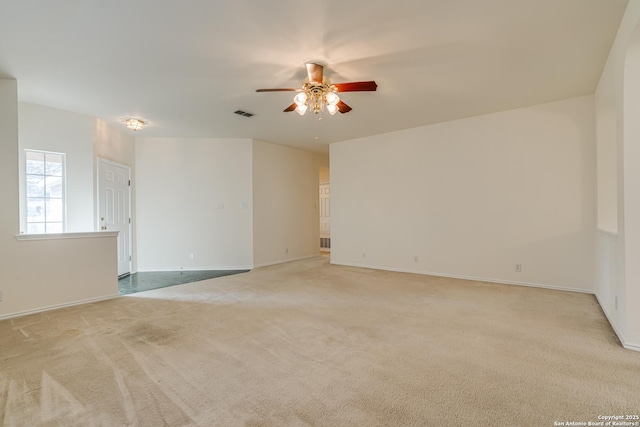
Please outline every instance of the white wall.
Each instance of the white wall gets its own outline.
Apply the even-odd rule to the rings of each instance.
[[[104,237],[94,232],[94,236],[82,238],[63,238],[51,240],[16,241],[12,249],[14,262],[11,267],[12,273],[11,280],[2,283],[8,288],[4,294],[4,302],[0,302],[3,308],[0,312],[0,317],[39,311],[46,309],[99,300],[118,296],[116,252],[116,237]]]
[[[627,320],[626,330],[628,342],[640,352],[640,262],[640,197],[640,120],[640,55],[640,12],[636,16],[636,24],[629,39],[625,61],[624,77],[623,138],[623,151],[624,155],[623,164],[624,217],[625,273],[626,291],[625,308]]]
[[[137,221],[138,271],[219,269],[243,269],[252,267],[252,141],[247,139],[136,138]],[[194,260],[189,259],[190,253],[194,253]]]
[[[319,173],[322,165],[326,167],[328,159],[324,156],[291,148],[253,140],[253,257],[255,266],[259,266],[312,256],[319,254],[319,226],[318,199]]]
[[[109,125],[100,119],[96,119],[93,132],[94,150],[96,157],[107,159],[133,168],[135,165],[135,137],[132,133],[133,131],[126,130],[125,128],[117,129]]]
[[[319,178],[320,183],[329,183],[330,181],[330,169],[328,165],[328,158],[326,166],[322,166],[320,167]]]
[[[618,155],[616,142],[617,138],[618,119],[616,113],[616,106],[617,102],[612,80],[607,80],[601,84],[596,94],[595,99],[598,113],[596,117],[597,152],[597,224],[599,229],[613,233],[618,233],[618,179],[617,160]]]
[[[24,149],[31,149],[66,153],[66,184],[67,232],[73,232],[94,231],[94,217],[93,213],[94,199],[93,184],[94,180],[93,157],[94,118],[89,116],[69,112],[29,103],[19,103],[19,146],[20,200],[21,206],[25,205],[24,184],[24,168],[25,164]],[[26,219],[23,214],[20,219],[21,230],[26,230]],[[26,212],[23,206],[20,212]]]
[[[595,294],[625,347],[640,350],[640,266],[637,261],[640,256],[640,172],[640,122],[640,93],[640,0],[630,0],[596,90],[596,101],[598,161],[598,233],[596,266],[597,270]],[[610,158],[615,154],[615,164]],[[617,218],[612,218],[614,212]]]
[[[0,303],[0,318],[44,309],[87,301],[93,301],[117,295],[116,237],[93,237],[58,240],[16,241],[19,229],[18,165],[19,161],[17,84],[15,80],[0,80],[0,192],[3,196],[3,206],[0,212],[0,290],[3,294],[3,299]]]
[[[606,314],[614,330],[622,337],[626,336],[625,304],[624,273],[624,265],[619,262],[624,258],[619,255],[620,247],[619,238],[618,234],[599,229],[597,230],[596,249],[596,262],[595,291],[596,296],[603,310]]]
[[[11,252],[15,244],[15,236],[19,231],[18,188],[18,119],[17,96],[17,81],[7,79],[0,79],[0,193],[3,199],[3,206],[0,212],[0,260],[3,264],[0,273],[3,278],[0,282],[0,286],[4,286],[5,280],[12,276],[11,267]]]
[[[557,102],[332,144],[330,158],[332,194],[332,262],[336,264],[357,265],[433,274],[537,285],[587,291],[593,291],[594,231],[596,225],[594,116],[592,95]],[[522,264],[522,273],[515,272],[515,264]]]

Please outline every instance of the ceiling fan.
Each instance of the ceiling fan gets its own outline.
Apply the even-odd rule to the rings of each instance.
[[[306,63],[308,77],[304,79],[303,84],[301,88],[289,88],[257,89],[256,92],[272,92],[293,91],[298,93],[294,98],[294,103],[285,109],[284,112],[296,111],[299,115],[304,115],[309,108],[317,115],[326,108],[328,112],[332,115],[338,112],[345,114],[353,109],[343,102],[337,94],[339,92],[368,91],[376,91],[377,85],[374,81],[353,82],[341,83],[332,83],[328,77],[324,76],[323,71],[323,65],[312,63]]]

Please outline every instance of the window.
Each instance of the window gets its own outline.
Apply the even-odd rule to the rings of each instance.
[[[26,232],[30,234],[61,233],[65,231],[65,154],[49,152],[26,150]]]

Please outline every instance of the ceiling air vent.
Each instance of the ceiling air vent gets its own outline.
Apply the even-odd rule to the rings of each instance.
[[[252,113],[246,112],[241,110],[237,110],[233,113],[246,117],[251,117],[255,115]]]

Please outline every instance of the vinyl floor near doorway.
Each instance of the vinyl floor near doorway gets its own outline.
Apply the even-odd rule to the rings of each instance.
[[[313,259],[256,269],[248,273],[150,291],[106,301],[17,318],[0,322],[0,424],[5,426],[168,425],[230,426],[423,426],[553,426],[555,421],[597,421],[598,415],[637,414],[640,407],[640,354],[622,348],[592,295],[329,265],[326,256]]]
[[[200,281],[235,274],[244,273],[250,270],[204,270],[200,271],[180,271],[158,272],[138,272],[118,279],[119,294],[124,295],[172,286]]]

